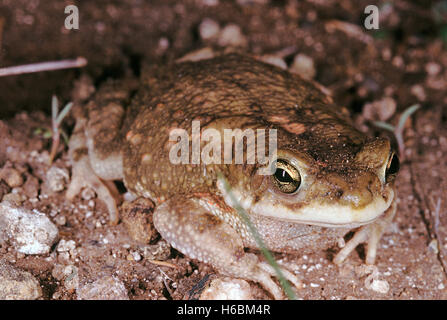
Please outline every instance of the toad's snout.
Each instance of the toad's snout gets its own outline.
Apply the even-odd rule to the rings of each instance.
[[[327,191],[326,195],[339,202],[340,205],[349,206],[355,209],[360,209],[373,202],[376,197],[380,195],[381,183],[378,177],[371,172],[363,171],[347,176],[334,173],[327,174],[324,180],[323,180],[326,185]]]

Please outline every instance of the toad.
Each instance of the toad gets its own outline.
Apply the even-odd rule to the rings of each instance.
[[[84,110],[76,115],[77,121],[69,145],[69,155],[72,163],[73,177],[66,196],[71,199],[85,186],[90,186],[107,206],[112,224],[118,222],[116,191],[112,180],[122,180],[129,191],[137,196],[151,199],[156,205],[153,215],[155,229],[176,249],[189,257],[211,264],[222,274],[259,283],[275,298],[283,298],[272,267],[246,248],[258,249],[258,244],[236,208],[240,204],[270,250],[278,252],[302,252],[320,250],[331,247],[352,230],[355,234],[334,257],[335,264],[341,264],[360,243],[367,243],[365,263],[374,264],[380,238],[396,212],[394,182],[398,169],[398,160],[387,139],[370,138],[353,127],[344,108],[339,107],[315,84],[279,68],[246,56],[228,54],[194,62],[184,62],[164,67],[153,67],[143,73],[137,92],[131,97],[131,90],[120,82],[110,82],[103,86]],[[276,130],[276,156],[271,174],[260,174],[267,164],[225,162],[173,163],[170,154],[175,143],[170,137],[172,130],[181,129],[192,134],[194,121],[200,121],[200,135],[206,128],[222,134],[227,129]],[[300,282],[296,275],[284,268],[284,276],[299,288]],[[249,149],[245,142],[244,160]]]

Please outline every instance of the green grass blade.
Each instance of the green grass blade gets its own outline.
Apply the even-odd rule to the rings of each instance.
[[[73,105],[73,102],[69,102],[60,113],[57,117],[56,121],[58,125],[59,124],[60,124],[64,118],[70,110]]]
[[[408,108],[401,114],[397,128],[398,130],[402,130],[408,118],[416,111],[420,108],[420,104],[416,104]]]
[[[393,132],[394,132],[395,128],[394,126],[388,123],[381,121],[374,121],[373,123],[375,126],[380,128],[386,130]]]
[[[56,96],[54,94],[52,97],[51,108],[52,106],[52,116],[53,120],[57,118],[58,110],[58,100]]]
[[[240,204],[235,197],[231,191],[231,189],[225,178],[219,172],[218,178],[224,186],[225,191],[227,192],[236,210],[241,217],[243,221],[248,227],[257,244],[267,261],[273,268],[277,274],[280,283],[282,287],[288,298],[292,300],[296,299],[296,296],[292,289],[290,285],[284,276],[279,266],[275,260],[272,254],[266,247],[262,238],[258,232],[256,228],[252,223],[247,212],[245,210]]]

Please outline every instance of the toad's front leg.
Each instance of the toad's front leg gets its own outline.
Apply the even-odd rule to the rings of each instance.
[[[91,187],[97,194],[98,198],[106,204],[109,214],[111,224],[115,224],[119,221],[117,206],[118,192],[112,180],[123,180],[123,174],[121,149],[123,142],[120,131],[124,115],[124,105],[128,100],[130,89],[121,82],[111,81],[102,86],[91,102],[86,106],[87,110],[77,109],[75,128],[69,142],[69,156],[72,166],[72,178],[66,194],[67,199],[71,200],[78,194],[83,187]]]
[[[162,236],[166,240],[175,248],[186,255],[212,265],[223,274],[233,277],[254,281],[259,283],[277,299],[283,298],[283,294],[280,288],[272,279],[275,274],[273,269],[266,262],[261,262],[255,254],[245,252],[241,237],[235,229],[228,223],[221,220],[203,204],[203,199],[191,197],[165,201],[155,210],[153,220],[156,228]],[[283,270],[284,276],[296,286],[300,286],[299,280],[287,270]]]
[[[99,199],[103,201],[105,204],[109,213],[111,224],[117,224],[119,219],[116,201],[118,193],[113,183],[102,180],[93,169],[90,163],[84,130],[85,124],[85,119],[78,119],[72,136],[69,143],[69,156],[72,166],[72,177],[66,193],[66,198],[71,201],[84,187],[90,187],[95,191]]]
[[[362,227],[357,231],[352,239],[348,241],[341,251],[337,254],[333,260],[335,264],[341,264],[356,247],[361,243],[366,242],[367,244],[366,256],[365,260],[366,264],[374,264],[376,256],[378,244],[383,234],[392,221],[395,215],[396,211],[396,200],[394,199],[389,207],[379,219],[373,223],[366,225]]]

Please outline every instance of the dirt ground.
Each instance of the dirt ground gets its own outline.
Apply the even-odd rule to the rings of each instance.
[[[51,141],[47,133],[51,126],[51,95],[55,93],[64,104],[72,100],[76,80],[88,75],[96,88],[109,77],[120,78],[130,74],[138,76],[142,65],[154,63],[161,64],[203,47],[222,49],[231,47],[261,56],[281,56],[289,69],[298,66],[299,71],[327,87],[337,103],[350,109],[357,127],[369,134],[393,136],[373,125],[371,121],[380,120],[396,125],[401,114],[410,106],[420,104],[420,109],[405,123],[404,134],[405,150],[396,184],[398,195],[398,214],[381,242],[375,271],[365,270],[363,246],[348,258],[348,262],[337,268],[331,261],[337,247],[306,255],[274,254],[302,278],[306,287],[298,292],[302,299],[447,299],[447,1],[293,1],[253,0],[225,1],[221,0],[159,1],[74,1],[0,0],[0,66],[5,66],[81,56],[87,58],[89,65],[81,70],[66,70],[0,78],[0,168],[19,176],[16,180],[5,174],[0,181],[0,199],[11,201],[22,207],[44,213],[58,228],[59,234],[49,253],[33,255],[18,252],[10,241],[0,241],[0,258],[17,268],[31,273],[38,281],[42,291],[41,299],[77,299],[81,295],[79,287],[104,276],[113,276],[112,280],[124,284],[124,296],[133,299],[196,299],[202,288],[219,276],[211,266],[190,259],[168,246],[151,227],[151,208],[142,204],[135,209],[120,207],[122,221],[116,226],[109,226],[105,205],[87,190],[70,203],[64,196],[71,174],[66,145],[61,143],[53,165],[48,164]],[[380,10],[380,26],[378,30],[366,30],[363,26],[365,6],[376,3]],[[80,30],[64,29],[64,6],[73,3],[79,5]],[[132,234],[133,218],[147,226],[149,233],[146,243],[137,242]],[[253,298],[266,299],[270,297],[257,285],[250,282]],[[70,135],[74,122],[70,114],[64,121],[62,129]],[[226,38],[222,31],[230,25],[238,26],[239,31]],[[216,24],[221,31],[213,36],[207,36]],[[303,59],[294,64],[297,54]]]

